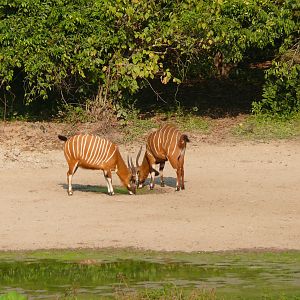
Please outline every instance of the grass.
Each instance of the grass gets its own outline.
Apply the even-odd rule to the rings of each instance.
[[[286,139],[292,138],[300,135],[300,114],[290,119],[269,118],[260,116],[249,116],[242,122],[238,124],[233,128],[232,132],[234,136],[252,140],[263,140]]]
[[[77,295],[76,289],[73,291],[68,291],[63,295],[59,296],[55,296],[55,299],[60,300],[97,299],[104,299],[127,300],[230,300],[231,298],[220,296],[217,295],[214,289],[209,290],[201,289],[195,289],[188,291],[174,286],[172,287],[166,287],[162,289],[153,289],[155,290],[145,289],[140,291],[126,292],[116,292],[113,297],[98,297],[100,296],[93,297],[83,298]],[[252,299],[270,300],[299,300],[300,297],[296,296],[292,296],[283,294],[273,297],[266,294],[258,298],[254,298]],[[0,297],[0,300],[28,300],[29,298],[23,295],[16,292],[10,292],[1,296]],[[252,298],[237,298],[240,299],[250,299]]]
[[[18,293],[14,291],[8,293],[7,294],[1,295],[0,296],[0,300],[27,300],[27,297]]]
[[[123,129],[125,132],[123,139],[123,142],[126,143],[139,140],[144,138],[150,131],[158,128],[162,124],[168,123],[177,125],[181,131],[186,132],[194,132],[198,133],[207,134],[211,131],[212,123],[210,119],[208,118],[197,116],[190,113],[179,112],[177,113],[161,114],[157,114],[151,118],[141,119],[137,114],[133,114],[130,116]]]
[[[74,250],[64,250],[0,252],[0,292],[7,294],[0,296],[0,300],[22,300],[27,298],[11,290],[32,296],[51,295],[57,299],[106,299],[105,293],[109,292],[109,299],[125,300],[129,299],[138,300],[166,300],[170,299],[179,300],[251,299],[277,300],[292,299],[300,299],[299,285],[300,253],[296,251],[274,252],[236,252],[192,253],[141,251],[131,249],[115,250],[117,249],[89,250],[78,249]],[[97,294],[102,290],[104,294]]]
[[[106,194],[108,193],[107,188],[106,186],[85,185],[75,184],[73,184],[73,191],[76,192],[78,191],[83,192],[89,192]],[[114,190],[115,194],[120,194],[124,195],[128,194],[128,190],[125,187],[121,186],[114,186]]]
[[[216,141],[220,136],[223,140],[227,138],[241,140],[257,140],[264,141],[280,139],[290,139],[300,136],[300,113],[293,116],[288,119],[282,119],[278,117],[270,116],[239,115],[235,117],[211,118],[203,116],[197,115],[198,111],[185,111],[180,108],[166,112],[161,112],[145,114],[140,113],[134,110],[129,113],[126,120],[119,120],[114,127],[109,129],[117,131],[118,142],[126,144],[135,143],[144,144],[147,136],[151,131],[156,129],[161,125],[167,123],[175,124],[183,133],[205,136],[210,140]],[[99,133],[100,135],[103,126],[110,133],[107,123],[100,127],[102,128]],[[75,125],[73,132],[76,132],[77,128]],[[98,126],[97,123],[91,123],[96,127]],[[92,124],[89,130],[93,130]]]
[[[228,127],[229,129],[229,137],[255,141],[256,140],[261,140],[265,141],[270,140],[285,139],[289,139],[300,136],[300,114],[294,116],[289,119],[284,119],[272,117],[249,115],[245,117],[228,118],[228,123],[224,117],[223,120],[226,128],[221,128],[218,130],[217,126],[223,123],[218,119],[213,119],[206,117],[196,115],[190,112],[186,113],[183,111],[175,111],[177,112],[163,113],[154,115],[152,118],[144,119],[139,118],[137,113],[132,115],[124,128],[125,132],[123,142],[126,143],[139,140],[144,140],[146,135],[152,130],[157,128],[164,123],[172,123],[178,126],[182,132],[210,135],[214,130],[214,134],[220,134],[218,135],[228,134]]]
[[[84,192],[95,193],[108,194],[107,187],[105,186],[89,185],[73,184],[73,192]],[[150,190],[148,185],[146,185],[142,188],[138,188],[136,192],[138,195],[155,194],[161,194],[166,192],[165,190],[157,188],[152,190]],[[115,184],[114,189],[115,195],[128,195],[128,190],[123,186],[116,186]],[[67,189],[67,185],[65,183],[64,185],[65,189]]]
[[[127,292],[117,292],[115,298],[118,300],[169,300],[167,299],[174,300],[211,300],[224,299],[221,297],[217,297],[215,289],[205,290],[207,289],[193,289],[189,291],[185,290],[174,285],[168,285],[163,288],[153,290],[149,289],[145,289],[141,291]]]
[[[300,251],[266,251],[261,250],[251,251],[233,251],[211,252],[193,252],[189,253],[183,252],[170,252],[146,251],[131,249],[108,249],[85,249],[63,250],[45,250],[23,251],[0,251],[0,260],[20,260],[43,259],[53,259],[58,261],[73,260],[81,261],[87,258],[101,262],[104,261],[115,261],[121,259],[131,259],[152,261],[159,262],[183,262],[191,264],[219,264],[225,261],[237,262],[262,261],[272,264],[272,263],[282,261],[293,264],[296,263],[300,263]]]
[[[141,291],[127,292],[122,291],[116,292],[113,298],[117,300],[180,300],[213,300],[224,299],[216,296],[215,290],[198,290],[186,291],[182,289],[175,286],[167,286],[161,289],[150,290],[152,289],[145,289]],[[10,292],[1,296],[0,295],[0,300],[26,300],[29,299],[25,296],[16,292]],[[80,298],[76,295],[76,291],[67,291],[64,296],[55,297],[56,299],[73,300],[79,299]]]
[[[145,134],[150,132],[153,128],[157,128],[159,126],[151,119],[147,119],[143,120],[136,117],[132,118],[130,118],[125,124],[124,122],[124,127],[122,128],[123,134],[124,132],[122,142],[126,144],[126,143],[140,140]]]
[[[212,128],[212,121],[209,119],[204,117],[196,116],[190,114],[186,116],[178,116],[175,120],[178,125],[182,131],[193,132],[195,132],[205,134],[209,134]]]

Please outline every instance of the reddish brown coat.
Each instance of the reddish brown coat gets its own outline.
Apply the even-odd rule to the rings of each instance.
[[[142,166],[137,166],[138,175],[138,180],[140,184],[143,184],[150,172],[151,176],[150,188],[154,188],[154,175],[158,175],[158,173],[155,169],[155,164],[160,164],[161,185],[164,186],[163,174],[163,170],[165,162],[169,161],[173,168],[176,169],[177,177],[176,190],[184,189],[184,159],[186,144],[189,140],[187,135],[183,134],[173,125],[168,124],[163,126],[157,130],[149,134],[146,146],[146,151],[141,165]],[[137,165],[138,165],[138,157],[137,159]]]
[[[69,195],[72,195],[72,183],[71,185],[72,178],[78,167],[97,170],[103,170],[105,178],[107,182],[108,192],[112,196],[114,193],[111,182],[111,172],[116,171],[124,186],[128,189],[130,193],[135,193],[135,187],[133,183],[133,178],[132,169],[128,168],[123,160],[118,148],[117,145],[108,140],[95,135],[86,134],[81,136],[81,134],[68,138],[59,135],[59,139],[65,141],[64,152],[65,157],[69,166],[69,169],[67,173],[68,183],[69,186],[68,191]]]

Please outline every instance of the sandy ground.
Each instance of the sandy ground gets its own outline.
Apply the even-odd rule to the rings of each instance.
[[[156,184],[156,191],[134,196],[118,194],[112,197],[105,194],[98,186],[106,186],[102,172],[79,169],[74,178],[74,196],[68,196],[66,190],[66,163],[61,150],[51,150],[27,151],[12,147],[9,150],[0,146],[0,205],[1,209],[0,228],[0,250],[27,249],[129,247],[144,249],[176,251],[205,251],[262,248],[285,249],[300,249],[300,140],[284,142],[256,143],[247,142],[210,144],[196,142],[189,144],[186,154],[186,191],[175,192],[175,173],[168,163],[165,170],[167,187],[163,188]],[[114,185],[119,184],[118,176],[114,173]]]

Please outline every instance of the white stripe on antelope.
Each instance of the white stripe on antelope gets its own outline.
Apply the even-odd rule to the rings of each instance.
[[[124,186],[127,188],[130,194],[136,194],[136,185],[135,187],[136,176],[135,169],[131,160],[128,159],[128,168],[126,165],[122,157],[116,144],[113,143],[106,139],[93,135],[87,134],[83,135],[79,134],[69,138],[58,134],[59,139],[65,142],[64,149],[64,154],[69,167],[67,174],[68,188],[68,194],[73,195],[72,186],[72,177],[78,168],[79,167],[87,169],[102,170],[107,183],[108,192],[109,196],[114,194],[112,183],[112,171],[116,171],[116,172]]]
[[[136,159],[136,170],[138,177],[138,186],[142,187],[150,172],[151,175],[150,189],[154,189],[154,176],[160,174],[161,186],[164,186],[163,171],[166,161],[170,161],[170,163],[177,173],[176,190],[178,191],[185,188],[184,181],[184,159],[186,144],[189,140],[187,135],[182,133],[174,126],[168,124],[149,134],[147,141],[145,154],[141,165],[139,165],[139,158],[142,150],[142,146],[140,149]],[[158,174],[156,168],[156,164],[160,165]]]

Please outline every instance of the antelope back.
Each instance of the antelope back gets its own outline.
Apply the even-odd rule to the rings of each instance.
[[[150,133],[148,137],[147,144],[147,150],[148,154],[153,155],[155,159],[160,160],[165,160],[170,158],[174,156],[179,157],[181,150],[178,146],[180,138],[182,134],[180,132],[175,126],[166,124],[154,132]]]
[[[99,168],[116,160],[115,154],[117,149],[116,145],[108,140],[95,135],[91,135],[87,134],[83,135],[79,134],[72,137],[67,140],[64,147],[64,153],[67,161],[78,161],[80,166],[86,168]]]

